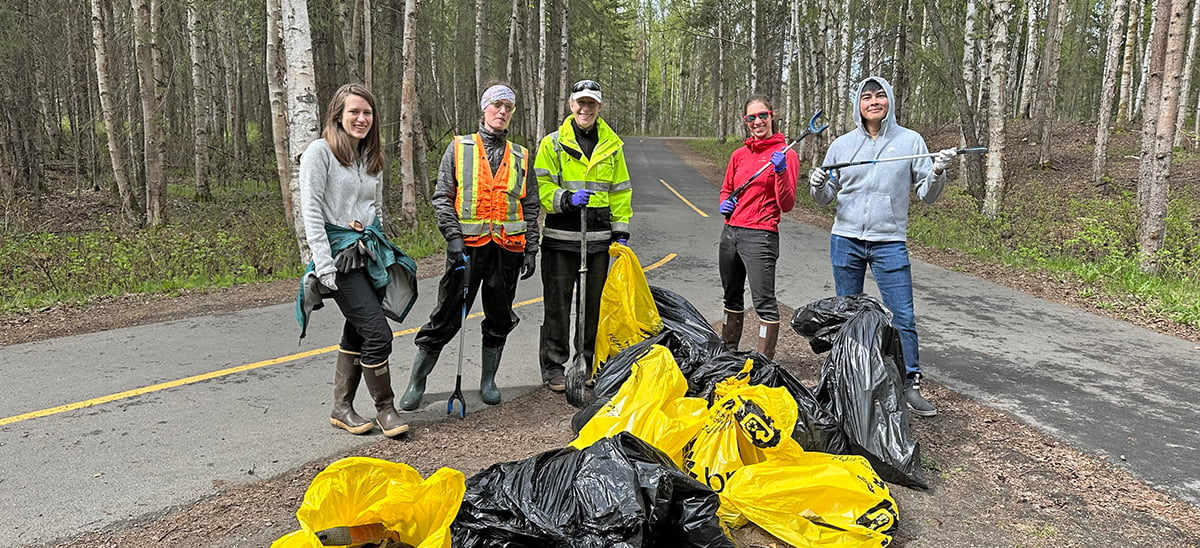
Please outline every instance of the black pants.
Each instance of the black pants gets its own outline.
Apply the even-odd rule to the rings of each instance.
[[[477,247],[466,247],[467,269],[462,269],[461,259],[448,257],[445,272],[439,284],[438,304],[430,316],[430,320],[419,330],[415,342],[417,346],[429,353],[439,352],[461,328],[464,302],[463,289],[465,282],[469,288],[465,299],[469,310],[482,287],[482,304],[485,317],[482,323],[482,342],[485,347],[494,348],[503,347],[508,335],[518,324],[519,318],[512,309],[519,274],[523,261],[523,253],[508,251],[493,242]]]
[[[572,293],[576,285],[580,263],[580,253],[576,251],[560,251],[543,246],[541,267],[544,299],[544,320],[541,327],[539,357],[543,382],[564,373],[564,365],[570,357],[571,311],[573,305]],[[607,252],[588,252],[586,299],[584,321],[583,354],[587,364],[592,364],[602,291],[608,274],[609,256]],[[576,351],[579,351],[578,332],[576,338]]]
[[[747,277],[756,313],[762,321],[779,322],[779,316],[775,290],[775,272],[779,253],[778,233],[765,230],[724,225],[719,246],[719,268],[724,297],[724,309],[733,312],[743,311],[745,288]]]
[[[387,362],[392,350],[393,333],[382,308],[386,287],[377,289],[373,287],[365,269],[357,269],[346,273],[337,273],[335,280],[339,290],[333,292],[332,296],[345,318],[342,337],[340,345],[345,351],[361,353],[361,364],[373,366]]]

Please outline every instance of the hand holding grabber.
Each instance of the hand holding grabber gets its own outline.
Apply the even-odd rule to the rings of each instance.
[[[726,199],[734,207],[723,207],[722,213],[727,220],[730,217],[737,203],[737,197],[763,172],[773,163],[768,162],[759,169],[745,182],[733,190]],[[806,137],[813,134],[819,134],[828,128],[828,124],[817,127],[816,122],[823,114],[823,110],[819,109],[810,119],[807,127],[803,133],[779,152],[785,153],[799,143]],[[724,211],[728,208],[728,212]]]

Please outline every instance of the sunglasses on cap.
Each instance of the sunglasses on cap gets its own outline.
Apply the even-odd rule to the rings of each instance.
[[[764,111],[754,114],[749,114],[743,117],[744,122],[748,124],[754,122],[755,118],[766,121],[773,113],[772,111]]]
[[[597,91],[601,91],[601,85],[592,80],[585,79],[575,83],[572,89],[572,92],[578,92],[586,90]]]

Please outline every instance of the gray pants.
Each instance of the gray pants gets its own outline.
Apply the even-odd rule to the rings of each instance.
[[[745,309],[744,296],[747,277],[755,309],[761,321],[779,322],[779,315],[775,292],[775,272],[779,251],[777,232],[724,225],[719,246],[719,267],[724,299],[724,309],[737,313]]]

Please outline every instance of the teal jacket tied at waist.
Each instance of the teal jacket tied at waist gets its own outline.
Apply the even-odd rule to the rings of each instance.
[[[388,318],[398,322],[403,320],[417,299],[416,263],[401,250],[387,239],[378,221],[361,232],[350,228],[324,224],[330,242],[331,254],[335,257],[343,250],[361,240],[370,253],[365,272],[375,288],[386,288],[382,308]],[[311,312],[323,306],[322,299],[332,293],[320,283],[314,271],[315,265],[310,261],[301,279],[296,301],[296,318],[301,328],[300,339],[306,336],[308,320]]]

